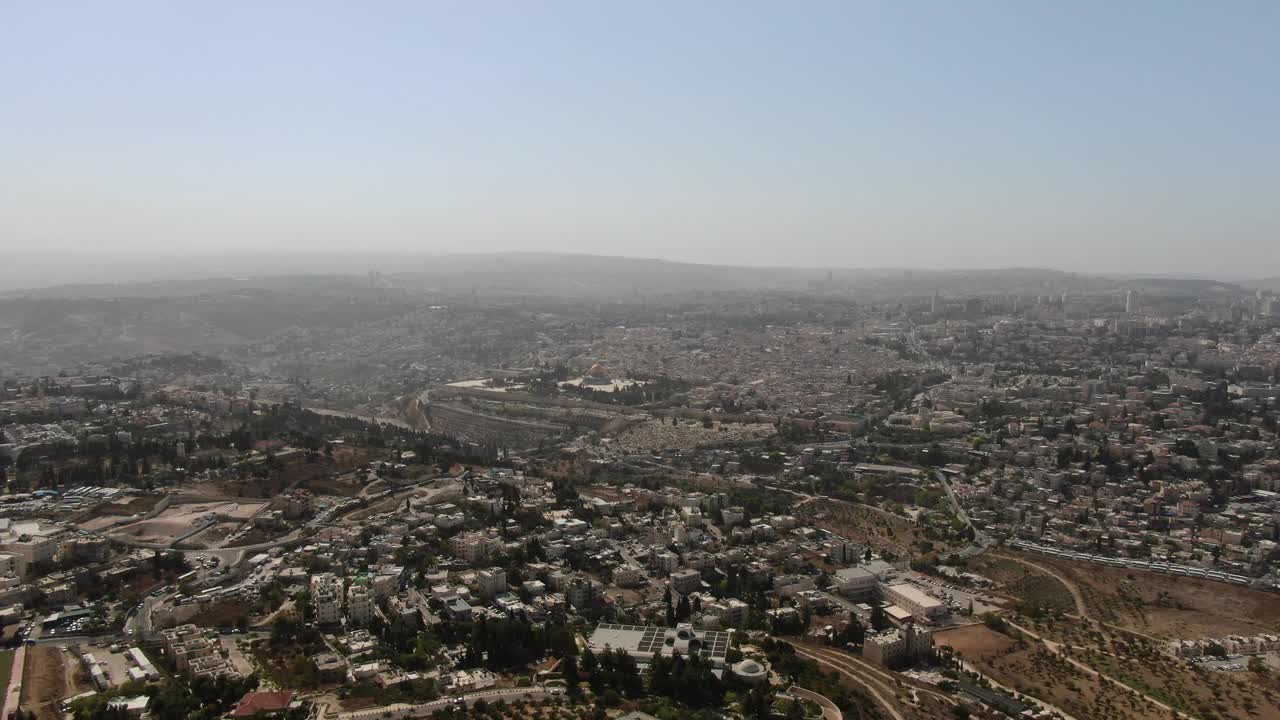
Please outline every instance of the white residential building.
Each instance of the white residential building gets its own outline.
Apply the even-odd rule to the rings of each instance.
[[[501,549],[501,541],[498,537],[479,532],[468,532],[457,535],[450,539],[450,549],[455,556],[469,564],[476,564],[487,561]]]
[[[476,572],[476,582],[478,594],[481,598],[491,598],[507,591],[508,587],[505,570],[499,567],[494,567]]]
[[[336,624],[341,621],[342,613],[343,584],[341,579],[331,573],[323,573],[312,576],[310,585],[311,599],[315,614],[315,622],[319,624]]]
[[[347,613],[351,625],[360,627],[367,626],[372,620],[374,612],[374,605],[372,593],[366,585],[360,584],[352,584],[347,590]]]

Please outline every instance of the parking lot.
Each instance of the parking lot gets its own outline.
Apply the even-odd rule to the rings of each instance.
[[[1002,600],[973,589],[965,588],[948,583],[942,580],[913,571],[906,571],[900,577],[933,596],[947,603],[954,617],[967,620],[967,611],[971,600],[973,604],[974,615],[979,616],[987,612],[993,612],[1001,609]]]
[[[74,653],[75,657],[69,659],[80,664],[82,655],[91,654],[106,674],[110,685],[114,687],[121,685],[130,681],[129,668],[135,666],[127,654],[129,646],[124,644],[117,645],[115,650],[111,650],[111,644],[102,645],[96,644],[80,644],[68,648],[68,652]]]

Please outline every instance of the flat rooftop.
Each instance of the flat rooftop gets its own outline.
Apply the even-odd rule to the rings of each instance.
[[[890,605],[885,608],[885,613],[893,620],[900,623],[912,619],[912,614],[908,611],[895,605]]]
[[[888,586],[890,590],[896,593],[900,596],[924,608],[939,607],[943,605],[942,602],[911,585],[904,583],[896,583]]]
[[[621,649],[629,653],[649,655],[670,654],[667,642],[669,637],[676,637],[677,629],[658,626],[646,626],[603,623],[596,628],[587,642],[593,648],[602,648]],[[706,658],[722,660],[726,657],[730,644],[730,633],[721,631],[711,631],[693,630],[693,634],[701,643],[699,654]]]

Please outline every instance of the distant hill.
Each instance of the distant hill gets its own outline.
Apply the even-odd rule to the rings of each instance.
[[[156,267],[151,279],[69,284],[0,293],[0,298],[175,298],[258,290],[287,293],[335,293],[355,296],[394,288],[412,292],[479,293],[613,299],[660,294],[747,291],[837,291],[868,299],[941,293],[952,295],[1024,295],[1112,292],[1134,289],[1157,295],[1244,293],[1242,285],[1210,279],[1091,275],[1036,268],[958,270],[862,269],[834,267],[765,267],[684,263],[655,259],[549,253],[500,253],[496,254],[307,256],[294,258],[267,255],[260,264],[267,272],[215,274],[227,268],[231,261],[207,264],[208,276],[192,276],[205,266],[198,262],[170,263],[168,271]],[[139,266],[114,274],[125,278],[144,270]],[[1280,279],[1265,281],[1280,287]]]
[[[872,297],[930,294],[994,294],[1089,293],[1145,288],[1157,293],[1237,292],[1241,285],[1208,278],[1086,274],[1036,268],[1002,268],[967,270],[862,269],[842,267],[806,267],[802,261],[791,267],[763,267],[732,264],[695,264],[653,259],[573,254],[531,253],[464,254],[380,253],[303,254],[271,253],[199,256],[123,255],[82,256],[21,254],[5,256],[14,271],[0,276],[0,297],[38,298],[183,297],[249,288],[308,293],[317,282],[328,287],[369,288],[371,271],[378,273],[373,286],[426,290],[614,298],[638,294],[772,290],[837,290]],[[1280,289],[1280,277],[1245,285]]]
[[[1238,285],[1197,278],[1105,277],[1033,268],[939,271],[893,269],[783,268],[690,264],[651,259],[525,253],[347,258],[346,272],[274,273],[73,284],[0,293],[0,367],[55,369],[80,361],[154,353],[193,352],[216,354],[261,343],[271,348],[281,339],[318,331],[339,338],[349,331],[393,320],[431,305],[489,299],[549,298],[625,305],[688,296],[742,293],[787,293],[829,296],[861,302],[922,298],[937,293],[947,297],[1118,294],[1129,288],[1152,298],[1195,298],[1222,294],[1240,296],[1252,292]],[[196,273],[196,263],[181,263],[179,273]]]
[[[1244,285],[1252,289],[1275,293],[1280,293],[1280,277],[1267,278],[1249,281]]]

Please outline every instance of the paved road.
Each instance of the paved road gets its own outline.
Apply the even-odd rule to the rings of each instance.
[[[967,557],[982,553],[991,543],[991,539],[974,525],[967,513],[957,500],[951,487],[944,474],[936,470],[933,475],[942,486],[953,511],[973,533],[973,544],[960,551],[960,555]]]
[[[801,645],[793,644],[797,654],[819,664],[837,672],[859,685],[876,700],[879,705],[895,720],[906,720],[892,700],[881,693],[878,683],[870,680],[866,677],[813,652]]]
[[[798,686],[793,685],[789,688],[788,692],[816,703],[823,709],[823,714],[824,720],[843,720],[843,715],[839,708],[828,698],[820,694]]]
[[[481,700],[491,703],[501,700],[508,702],[527,700],[535,701],[563,695],[564,688],[534,686],[533,687],[479,691],[458,696],[446,698],[418,705],[398,704],[327,716],[333,720],[403,720],[410,718],[426,717],[439,710],[451,707],[472,707]]]
[[[823,645],[805,642],[805,648],[858,672],[867,674],[868,678],[880,683],[882,689],[897,695],[896,685],[906,682],[903,675],[886,670],[880,666],[857,655]],[[927,684],[915,683],[907,683],[908,688],[917,702],[919,693],[928,694],[944,704],[952,704],[955,700],[949,696],[927,688]]]

